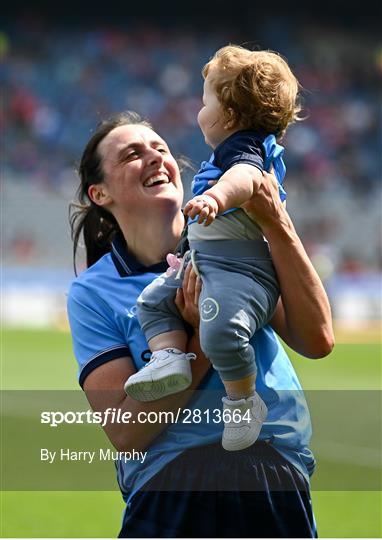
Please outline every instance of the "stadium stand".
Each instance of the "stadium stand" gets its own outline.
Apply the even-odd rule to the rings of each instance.
[[[5,222],[4,243],[6,265],[17,264],[71,267],[70,243],[66,224],[67,206],[76,191],[75,163],[92,129],[99,120],[116,111],[132,108],[147,117],[170,143],[175,154],[188,156],[195,165],[210,155],[196,123],[202,88],[201,68],[217,48],[229,42],[276,50],[287,58],[302,84],[306,119],[290,128],[284,140],[286,148],[288,206],[303,240],[313,257],[322,262],[322,253],[326,259],[326,271],[330,273],[344,269],[377,269],[381,267],[381,243],[379,238],[381,170],[380,153],[380,110],[378,106],[378,79],[382,70],[382,52],[378,49],[376,35],[366,30],[350,31],[342,26],[317,24],[311,21],[299,26],[297,21],[276,19],[253,26],[251,32],[230,31],[223,25],[220,30],[191,29],[177,24],[173,27],[133,21],[62,25],[31,16],[9,19],[0,35],[0,53],[5,61],[0,74],[8,105],[2,112],[1,124],[6,133],[3,138],[4,218]],[[188,193],[192,172],[185,173],[186,197]]]

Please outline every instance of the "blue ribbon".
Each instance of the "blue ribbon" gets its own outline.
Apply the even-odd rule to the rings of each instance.
[[[270,135],[263,141],[262,145],[264,152],[265,157],[264,164],[264,169],[269,172],[273,164],[274,171],[278,181],[278,185],[279,193],[281,201],[285,201],[286,197],[286,192],[283,187],[283,182],[286,172],[286,167],[282,157],[284,153],[284,147],[278,144],[277,143],[274,135]]]

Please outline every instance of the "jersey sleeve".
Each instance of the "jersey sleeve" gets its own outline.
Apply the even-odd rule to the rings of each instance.
[[[119,330],[114,320],[114,315],[110,307],[92,291],[88,291],[84,286],[74,283],[69,291],[68,300],[68,314],[72,337],[74,353],[79,366],[79,382],[82,387],[87,376],[97,367],[114,359],[126,356],[132,356],[123,335]]]
[[[264,168],[264,164],[263,153],[260,142],[254,136],[249,133],[243,133],[239,132],[230,137],[217,148],[214,153],[214,164],[222,170],[223,174],[234,165],[243,163],[253,165],[262,171]]]

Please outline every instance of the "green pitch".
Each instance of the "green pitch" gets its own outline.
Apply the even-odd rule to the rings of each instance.
[[[377,391],[381,384],[380,349],[377,344],[339,344],[328,358],[321,360],[306,360],[291,352],[291,358],[304,388],[312,411],[314,432],[321,435],[315,443],[320,456],[318,468],[313,481],[313,500],[319,535],[323,537],[380,537],[382,532],[381,515],[381,492],[375,489],[381,477],[379,452],[378,433],[371,434],[380,423],[381,409],[375,407],[375,403],[380,404]],[[118,490],[102,492],[74,492],[70,491],[42,492],[12,491],[1,493],[1,537],[116,537],[124,507]],[[2,330],[1,370],[1,384],[3,389],[13,390],[22,389],[35,390],[40,389],[63,390],[76,389],[76,364],[72,354],[69,334],[55,331],[30,331]],[[341,418],[336,404],[348,405],[342,396],[359,396],[364,402],[362,393],[340,392],[344,390],[363,390],[366,397],[371,396],[371,402],[365,410],[371,412],[358,420],[354,435],[338,424],[331,433],[329,425],[330,416],[336,415]],[[340,478],[355,488],[340,491],[334,489]],[[356,408],[349,403],[348,414],[354,417]],[[318,392],[326,390],[339,390],[338,400],[334,392]],[[322,490],[330,484],[330,490]]]

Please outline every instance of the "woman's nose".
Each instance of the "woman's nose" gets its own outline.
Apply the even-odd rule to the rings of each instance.
[[[163,154],[159,151],[155,149],[151,149],[149,157],[149,163],[152,164],[158,163],[162,163],[164,158]]]

